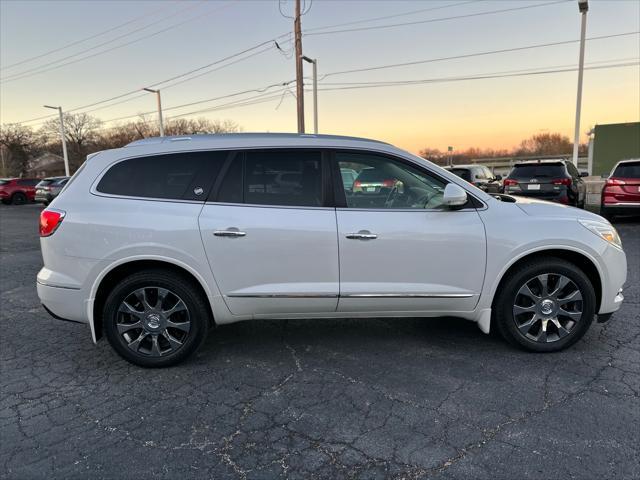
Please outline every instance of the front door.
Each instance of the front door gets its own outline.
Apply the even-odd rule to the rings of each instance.
[[[452,210],[443,206],[443,193],[446,182],[437,176],[400,160],[376,154],[337,152],[335,170],[349,168],[356,170],[358,174],[351,189],[344,189],[346,207],[336,209],[340,262],[340,298],[337,311],[348,312],[380,311],[385,312],[468,312],[475,308],[482,288],[486,259],[484,227],[474,207]]]
[[[337,305],[339,281],[335,210],[327,205],[323,179],[325,170],[320,152],[308,151],[267,150],[263,151],[248,151],[232,159],[220,183],[214,189],[212,201],[205,204],[199,219],[201,235],[213,275],[231,312],[238,315],[267,314],[299,314],[317,312],[334,312]]]

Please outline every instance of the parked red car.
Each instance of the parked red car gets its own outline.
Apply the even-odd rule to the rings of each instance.
[[[640,215],[640,159],[621,161],[615,166],[611,174],[607,179],[603,188],[601,204],[601,214],[607,218],[612,219],[617,215]]]
[[[2,203],[9,204],[20,205],[34,201],[36,192],[35,187],[41,179],[29,178],[14,178],[12,179],[0,179],[0,199]]]

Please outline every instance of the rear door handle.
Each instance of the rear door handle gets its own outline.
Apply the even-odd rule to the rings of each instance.
[[[346,234],[346,238],[348,239],[367,240],[372,240],[377,238],[377,235],[370,232],[366,230],[363,230],[356,233],[352,233]]]
[[[223,237],[242,237],[246,236],[246,232],[241,231],[234,227],[232,227],[225,230],[217,230],[212,233],[216,236]]]

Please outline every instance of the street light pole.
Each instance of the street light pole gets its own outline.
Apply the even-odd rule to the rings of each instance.
[[[307,62],[313,64],[313,94],[314,116],[314,134],[318,135],[318,104],[317,91],[318,93],[317,84],[317,59],[312,59],[303,55],[302,59]]]
[[[163,137],[164,135],[164,131],[162,111],[160,90],[158,89],[144,88],[141,90],[146,91],[151,93],[155,93],[157,98],[157,104],[158,114],[159,128],[160,136]]]
[[[586,26],[588,7],[588,0],[578,0],[578,4],[581,15],[581,30],[580,45],[579,60],[578,81],[577,94],[576,111],[573,152],[573,156],[572,160],[575,166],[578,167],[578,157],[580,134],[580,124],[581,108],[582,94],[583,78],[584,62],[585,44]]]
[[[59,115],[60,129],[60,133],[62,145],[63,153],[64,164],[65,170],[65,174],[67,177],[70,176],[70,172],[66,142],[66,138],[64,126],[64,121],[62,107],[60,106],[54,106],[44,105],[45,108],[53,109],[58,110]]]

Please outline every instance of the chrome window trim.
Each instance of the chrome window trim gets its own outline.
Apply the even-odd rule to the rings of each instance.
[[[349,211],[374,212],[414,212],[416,213],[433,212],[449,213],[454,212],[475,212],[482,209],[481,208],[467,207],[460,209],[445,208],[439,209],[387,209],[381,208],[377,209],[357,208],[339,207],[335,209],[338,211],[344,212]]]
[[[204,205],[221,206],[246,207],[257,208],[273,208],[286,209],[309,210],[335,210],[335,207],[321,207],[305,206],[301,206],[275,205],[253,204],[241,203],[219,202],[210,201],[206,201]]]
[[[100,197],[113,198],[129,200],[136,200],[158,202],[182,203],[189,204],[196,204],[201,205],[205,203],[205,201],[177,199],[166,198],[168,199],[153,197],[149,197],[127,196],[123,195],[111,194],[101,192],[93,191],[89,191],[92,195]]]

